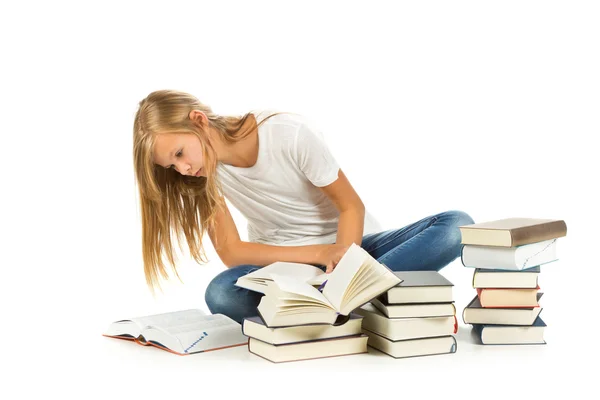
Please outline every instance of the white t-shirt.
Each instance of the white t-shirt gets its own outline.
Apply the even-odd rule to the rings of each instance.
[[[226,198],[248,221],[248,241],[253,242],[286,246],[316,244],[331,244],[336,242],[339,213],[333,203],[319,188],[333,183],[338,177],[339,166],[327,146],[320,131],[314,128],[308,119],[300,115],[287,113],[271,117],[258,128],[259,152],[257,161],[252,167],[244,168],[218,163],[217,173]],[[382,231],[380,225],[367,210],[365,216],[364,234]],[[278,110],[264,110],[253,113],[258,123]]]

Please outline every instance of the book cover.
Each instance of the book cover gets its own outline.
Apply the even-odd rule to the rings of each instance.
[[[386,301],[385,296],[380,296],[370,301],[371,305],[372,304],[388,318],[405,318],[426,317],[447,316],[456,315],[456,309],[453,302],[437,303],[413,303],[391,304]]]
[[[391,288],[383,295],[383,300],[389,304],[418,303],[453,302],[452,294],[453,284],[439,272],[435,271],[395,271],[394,274],[403,281]]]
[[[477,245],[507,247],[514,247],[534,243],[566,236],[567,230],[565,220],[524,218],[507,218],[498,220],[461,226],[459,228],[462,237],[461,243],[467,245]]]

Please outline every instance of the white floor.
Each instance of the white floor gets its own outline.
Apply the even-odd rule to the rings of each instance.
[[[394,359],[373,349],[366,354],[279,364],[274,364],[250,353],[243,347],[181,357],[153,348],[101,336],[102,330],[112,320],[140,315],[122,315],[116,310],[129,308],[119,296],[105,302],[106,307],[89,315],[75,315],[74,310],[83,310],[86,304],[65,300],[59,313],[47,313],[44,305],[40,305],[39,324],[30,333],[31,342],[17,342],[7,348],[12,368],[4,378],[23,394],[56,394],[64,398],[209,398],[221,397],[278,398],[282,395],[296,396],[305,393],[322,398],[330,398],[339,393],[367,397],[379,395],[402,397],[408,394],[429,396],[434,394],[445,398],[480,396],[496,398],[586,393],[593,385],[597,369],[598,353],[595,335],[590,328],[597,325],[592,302],[572,296],[576,290],[588,290],[572,276],[563,274],[567,266],[558,263],[541,270],[540,283],[544,292],[542,316],[548,325],[546,333],[547,346],[484,346],[476,344],[471,336],[471,327],[462,324],[460,313],[475,293],[470,284],[471,270],[463,267],[457,260],[442,271],[455,285],[455,298],[459,314],[458,349],[456,354],[402,359]],[[181,301],[174,309],[192,305],[187,299]],[[563,251],[568,251],[568,242],[563,242]]]

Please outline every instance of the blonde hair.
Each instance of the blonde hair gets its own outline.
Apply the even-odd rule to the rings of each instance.
[[[142,226],[142,252],[146,283],[153,292],[156,287],[160,287],[160,278],[168,279],[168,274],[163,261],[165,255],[175,275],[182,281],[177,272],[170,233],[175,232],[180,249],[182,249],[182,232],[185,237],[190,253],[194,260],[200,264],[208,262],[202,243],[202,239],[207,229],[214,229],[216,212],[224,206],[221,186],[216,177],[217,159],[215,151],[208,139],[207,130],[211,128],[218,133],[219,138],[228,143],[237,142],[251,133],[269,118],[282,112],[272,114],[265,118],[256,126],[242,132],[242,128],[252,113],[246,113],[241,117],[216,115],[210,108],[188,93],[171,90],[159,90],[151,93],[139,103],[139,107],[135,115],[133,131],[133,153],[134,171],[139,192]],[[157,134],[193,134],[199,139],[202,145],[206,177],[184,176],[170,168],[165,168],[154,163],[153,154]],[[201,110],[208,118],[208,126],[200,125],[188,117],[191,110]]]

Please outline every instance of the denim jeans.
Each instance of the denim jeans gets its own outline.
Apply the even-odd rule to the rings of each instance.
[[[473,219],[467,214],[461,211],[449,211],[427,217],[400,229],[396,229],[365,235],[362,240],[361,247],[367,251],[370,255],[394,271],[429,270],[438,271],[458,257],[461,252],[461,236],[458,226],[474,223]],[[206,289],[205,300],[212,314],[221,313],[241,323],[243,318],[257,315],[257,306],[263,294],[234,286],[238,278],[260,268],[254,265],[241,265],[224,270],[212,280]]]

